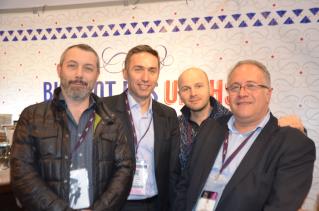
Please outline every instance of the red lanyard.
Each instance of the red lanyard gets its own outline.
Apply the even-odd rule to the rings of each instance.
[[[242,142],[230,156],[226,159],[228,145],[229,139],[228,140],[229,134],[230,133],[227,133],[223,144],[222,164],[221,168],[219,172],[220,175],[224,169],[229,165],[234,158],[240,151],[245,145],[255,132],[257,130],[254,130],[249,136],[242,141]]]
[[[133,136],[135,148],[135,152],[136,154],[140,143],[142,140],[146,135],[150,128],[151,122],[152,124],[153,116],[154,115],[152,115],[147,128],[145,132],[143,134],[139,140],[140,141],[137,141],[137,137],[134,123],[131,110],[130,109],[127,95],[127,91],[126,89],[125,96],[125,102],[127,111],[129,115],[130,119],[131,126],[133,130]]]
[[[80,137],[79,138],[70,155],[70,157],[71,159],[74,152],[75,152],[86,139],[86,137],[88,133],[88,132],[92,125],[94,121],[94,112],[92,112],[92,113],[86,125],[86,126],[82,132]]]

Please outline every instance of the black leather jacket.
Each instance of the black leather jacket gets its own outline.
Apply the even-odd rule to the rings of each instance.
[[[11,180],[13,192],[25,209],[34,211],[39,210],[53,211],[72,210],[68,205],[69,192],[70,162],[69,156],[70,152],[70,142],[65,109],[59,102],[58,97],[61,89],[57,87],[53,100],[37,104],[30,106],[23,111],[18,122],[15,132],[11,158]],[[93,97],[96,102],[95,111],[101,118],[101,120],[95,129],[93,143],[93,167],[94,203],[92,208],[94,211],[107,210],[120,210],[126,199],[129,193],[132,182],[135,166],[135,162],[132,154],[130,150],[119,119],[115,117],[98,97],[92,94]]]

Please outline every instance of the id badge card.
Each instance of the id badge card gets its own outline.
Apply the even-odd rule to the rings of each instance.
[[[139,158],[136,162],[136,168],[133,180],[132,189],[131,187],[130,195],[145,195],[146,193],[146,184],[148,177],[148,168],[147,163],[143,160],[139,160]]]
[[[218,194],[217,192],[213,192],[205,190],[204,190],[201,195],[198,201],[196,206],[195,211],[213,211],[213,210],[215,206]]]
[[[82,168],[82,169],[71,170],[70,173],[70,188],[69,197],[70,207],[74,209],[79,209],[86,208],[90,206],[89,197],[89,187],[88,174],[87,169]]]

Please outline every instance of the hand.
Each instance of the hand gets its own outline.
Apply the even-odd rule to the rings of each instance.
[[[278,119],[278,124],[280,127],[289,126],[297,129],[304,133],[305,133],[304,125],[303,125],[301,120],[298,116],[294,115],[289,115],[282,117]]]

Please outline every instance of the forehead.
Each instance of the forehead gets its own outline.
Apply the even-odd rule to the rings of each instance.
[[[189,70],[183,73],[182,74],[180,78],[180,86],[185,86],[199,83],[203,83],[206,84],[208,80],[206,76],[202,71],[194,70]]]
[[[263,72],[260,68],[255,65],[251,64],[243,64],[241,65],[235,69],[233,71],[230,76],[229,81],[231,83],[236,82],[240,82],[251,81],[260,82],[265,81],[265,77]]]
[[[73,60],[78,62],[89,63],[95,64],[97,63],[97,59],[96,55],[92,52],[83,50],[79,48],[75,47],[68,50],[65,55],[64,60],[65,61]]]
[[[158,58],[155,56],[147,52],[141,52],[132,55],[129,61],[129,66],[139,66],[150,67],[154,67],[158,68]]]

